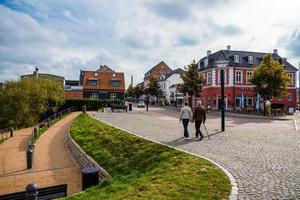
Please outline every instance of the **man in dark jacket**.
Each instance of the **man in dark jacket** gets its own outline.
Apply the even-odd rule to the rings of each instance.
[[[196,134],[196,138],[198,138],[200,134],[200,140],[202,140],[204,136],[203,135],[200,129],[200,127],[203,121],[203,125],[204,124],[206,119],[206,115],[205,111],[202,107],[202,102],[200,101],[197,102],[197,107],[195,109],[193,113],[193,120],[195,123]]]

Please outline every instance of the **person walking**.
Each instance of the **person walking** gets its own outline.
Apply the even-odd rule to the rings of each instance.
[[[205,123],[206,117],[206,113],[204,109],[203,107],[202,109],[202,102],[200,101],[198,101],[195,109],[193,113],[193,121],[195,122],[195,126],[196,132],[195,134],[197,139],[200,135],[200,140],[202,140],[204,136],[203,135],[200,129],[200,127],[203,121],[203,125]]]
[[[182,122],[184,129],[184,138],[185,140],[189,139],[188,126],[190,119],[191,121],[192,115],[192,111],[190,107],[189,108],[188,103],[185,103],[185,106],[181,108],[179,122],[182,121]]]

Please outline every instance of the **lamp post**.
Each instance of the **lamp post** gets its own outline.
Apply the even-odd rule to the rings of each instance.
[[[224,70],[227,65],[228,65],[229,61],[227,60],[223,60],[219,61],[216,61],[216,64],[217,66],[220,70],[221,89],[221,129],[223,133],[225,130],[225,116],[224,99],[224,84],[225,86],[224,79]]]

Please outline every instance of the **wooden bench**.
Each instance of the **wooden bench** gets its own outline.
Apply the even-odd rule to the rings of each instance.
[[[114,110],[122,110],[127,112],[127,106],[123,104],[117,105],[119,104],[112,104],[111,107],[111,111],[114,112]]]

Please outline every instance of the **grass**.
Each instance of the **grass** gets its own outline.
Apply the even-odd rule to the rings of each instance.
[[[182,200],[187,199],[228,199],[231,189],[230,182],[226,175],[217,167],[208,161],[186,153],[158,144],[151,142],[105,124],[86,115],[80,114],[74,121],[71,127],[71,134],[74,140],[111,175],[107,182],[95,187],[88,189],[84,192],[78,194],[67,198],[68,199],[130,199],[134,200],[139,199],[178,199]]]

